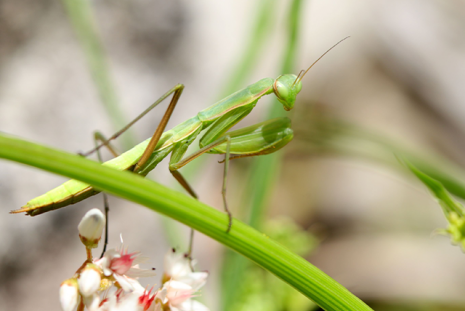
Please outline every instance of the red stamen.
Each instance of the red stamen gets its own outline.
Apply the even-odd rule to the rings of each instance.
[[[139,298],[139,304],[144,306],[144,311],[148,310],[155,298],[155,294],[151,295],[151,293],[153,289],[153,286],[150,290],[150,291],[147,292],[147,288],[144,292]]]

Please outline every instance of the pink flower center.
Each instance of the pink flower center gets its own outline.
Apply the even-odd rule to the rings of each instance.
[[[130,254],[121,254],[121,257],[112,259],[110,265],[110,269],[115,273],[121,275],[125,274],[132,266],[132,264],[135,258],[131,258],[138,253],[132,253]]]

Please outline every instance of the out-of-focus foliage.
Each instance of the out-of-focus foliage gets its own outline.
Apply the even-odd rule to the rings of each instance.
[[[465,211],[463,205],[452,197],[452,196],[439,181],[437,181],[418,169],[408,161],[404,162],[410,170],[414,173],[423,184],[427,186],[442,208],[445,216],[450,225],[445,229],[437,229],[438,233],[450,236],[453,244],[458,245],[465,251]]]
[[[238,294],[238,298],[231,307],[231,310],[244,311],[299,311],[312,310],[317,306],[304,296],[268,272],[256,265],[250,265],[245,271]],[[317,241],[314,236],[300,227],[289,218],[279,218],[268,221],[264,226],[264,233],[274,240],[278,242],[297,254],[306,257],[317,245]]]

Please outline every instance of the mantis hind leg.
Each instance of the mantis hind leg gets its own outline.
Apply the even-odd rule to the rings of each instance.
[[[110,141],[115,139],[123,133],[160,103],[166,99],[169,95],[173,94],[171,101],[165,113],[155,131],[147,147],[139,160],[135,166],[132,172],[137,173],[144,169],[156,147],[156,146],[160,139],[183,91],[185,85],[179,84],[171,89],[162,96],[126,126],[108,139],[99,133],[94,136],[96,144],[95,148],[82,155],[86,156],[94,152],[98,152],[99,161],[101,158],[98,150],[104,146],[108,147],[113,154],[114,149],[110,146]],[[190,186],[187,183],[180,173],[177,179],[195,198],[197,197]],[[105,211],[107,217],[108,205],[106,195],[104,193]],[[106,249],[107,235],[106,234],[104,250],[103,249],[102,257]],[[106,226],[106,232],[108,232],[108,226],[107,228],[108,220]],[[191,232],[191,246],[193,235]],[[100,144],[96,143],[101,140]]]
[[[138,116],[122,129],[107,139],[98,131],[94,135],[95,148],[86,153],[81,153],[82,156],[87,156],[97,151],[99,161],[102,162],[100,152],[100,148],[104,146],[108,148],[112,154],[116,157],[118,154],[110,143],[110,141],[115,139],[123,133],[160,103],[170,95],[173,94],[171,101],[163,117],[153,135],[147,147],[132,171],[136,173],[142,169],[149,159],[162,135],[185,86],[179,83],[163,95]],[[102,257],[106,249],[108,242],[108,199],[106,193],[103,194],[106,220],[105,237],[105,245],[101,257]]]
[[[101,141],[101,143],[96,145],[93,149],[85,153],[81,153],[82,156],[88,156],[92,154],[104,146],[108,146],[111,141],[117,138],[122,134],[143,117],[154,108],[172,94],[173,96],[169,106],[167,109],[150,142],[145,153],[139,161],[136,166],[137,170],[134,170],[137,172],[147,161],[150,155],[155,148],[161,136],[181,95],[184,88],[184,84],[178,84],[169,90],[152,104],[145,110],[127,125],[123,128],[114,134],[109,138]]]

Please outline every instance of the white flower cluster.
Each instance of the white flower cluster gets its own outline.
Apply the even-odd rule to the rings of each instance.
[[[154,271],[139,269],[139,264],[143,262],[148,258],[140,257],[138,252],[130,253],[122,247],[107,251],[101,259],[93,260],[89,256],[73,277],[63,282],[60,287],[60,300],[63,311],[82,311],[86,308],[90,311],[206,311],[210,310],[199,302],[192,299],[201,287],[205,284],[208,273],[204,272],[192,272],[192,261],[184,255],[173,251],[168,253],[165,258],[165,272],[162,279],[162,287],[156,290],[142,287],[137,278],[154,276]],[[99,241],[105,219],[102,213],[95,208],[85,215],[78,227],[81,239],[88,250],[96,244],[89,245],[88,241]]]

